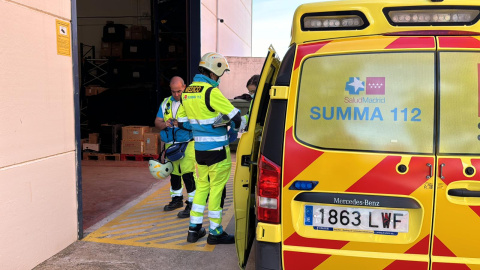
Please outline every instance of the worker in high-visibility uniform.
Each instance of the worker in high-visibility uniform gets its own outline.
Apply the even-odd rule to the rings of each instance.
[[[172,96],[165,98],[161,104],[155,120],[155,126],[161,130],[160,135],[162,140],[165,144],[165,149],[174,144],[188,142],[185,152],[185,157],[176,161],[172,161],[173,171],[170,175],[170,183],[171,181],[170,194],[172,199],[170,203],[164,206],[164,211],[172,211],[175,209],[183,207],[183,193],[182,178],[187,191],[188,198],[185,202],[186,206],[184,210],[180,211],[177,216],[180,218],[186,218],[190,217],[190,212],[196,189],[195,180],[196,182],[196,168],[194,147],[193,134],[188,124],[181,128],[176,127],[176,117],[181,106],[180,98],[186,87],[184,81],[181,77],[175,76],[170,80],[170,87]]]
[[[257,90],[260,78],[260,74],[256,74],[251,77],[247,82],[246,87],[251,98],[251,100],[247,114],[241,116],[241,124],[239,129],[242,133],[243,132],[249,119],[249,115],[251,111],[251,108],[253,104],[253,99]]]
[[[221,224],[222,220],[222,208],[226,193],[225,186],[230,176],[231,170],[231,160],[229,144],[236,140],[238,131],[241,121],[240,111],[232,105],[228,99],[224,97],[218,88],[220,78],[229,68],[227,61],[223,56],[217,53],[207,53],[201,59],[199,66],[199,74],[195,75],[192,84],[188,86],[182,95],[182,105],[177,115],[179,124],[190,122],[195,142],[195,154],[198,170],[197,189],[194,198],[190,218],[190,222],[187,239],[188,242],[195,242],[200,238],[206,235],[206,231],[202,226],[204,209],[208,198],[208,217],[210,222],[207,244],[229,244],[234,243],[234,236],[225,232]],[[227,116],[231,126],[213,127],[213,125],[223,115]]]

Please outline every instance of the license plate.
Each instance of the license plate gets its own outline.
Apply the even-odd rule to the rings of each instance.
[[[335,206],[311,205],[305,205],[304,225],[311,226],[316,230],[337,231],[365,232],[370,233],[390,235],[396,235],[400,232],[404,233],[409,231],[409,215],[408,211],[373,208],[358,208]]]

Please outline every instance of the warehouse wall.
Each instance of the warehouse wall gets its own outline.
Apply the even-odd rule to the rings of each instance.
[[[72,57],[57,54],[57,40],[56,19],[69,23],[71,16],[71,8],[70,1],[58,0],[0,0],[0,30],[0,58],[2,62],[0,66],[0,218],[0,269],[30,269],[63,249],[77,239],[76,159],[75,150]]]
[[[215,51],[226,56],[234,56],[247,57],[251,56],[252,48],[252,0],[238,0],[234,1],[212,0],[202,0],[201,13],[201,55],[211,51]],[[223,19],[223,24],[216,19]]]

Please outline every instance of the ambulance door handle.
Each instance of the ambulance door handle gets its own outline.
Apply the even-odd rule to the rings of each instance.
[[[439,174],[441,179],[442,179],[446,178],[443,176],[443,168],[445,165],[443,162],[440,166],[440,169]]]
[[[257,166],[258,165],[257,162],[253,161],[251,161],[250,155],[243,155],[241,158],[241,165],[244,166],[249,167],[251,165]]]
[[[429,163],[425,164],[430,168],[430,172],[429,175],[426,176],[426,179],[430,179],[433,175],[433,166]]]
[[[465,188],[461,188],[457,189],[452,189],[448,190],[448,195],[452,196],[461,197],[480,197],[480,191],[472,191]]]

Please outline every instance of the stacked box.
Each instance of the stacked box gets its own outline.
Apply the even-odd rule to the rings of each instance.
[[[105,58],[107,57],[111,57],[112,50],[111,47],[111,42],[103,42],[102,41],[101,46],[100,56]]]
[[[89,136],[88,142],[94,144],[100,143],[99,142],[99,133],[90,133]]]
[[[106,25],[103,28],[103,34],[102,41],[107,42],[112,42],[123,41],[125,38],[125,32],[126,26],[122,24],[116,24],[112,21],[107,21]]]
[[[160,144],[160,135],[159,133],[147,132],[149,133],[145,133],[144,138],[145,147],[144,152],[146,154],[158,155],[159,154]]]
[[[97,95],[109,89],[107,88],[96,85],[89,85],[85,87],[85,96],[90,96]]]
[[[122,58],[123,54],[123,42],[102,42],[101,45],[101,51],[100,56],[104,58],[108,58],[113,57]]]
[[[122,138],[123,140],[136,141],[143,141],[144,137],[144,134],[150,131],[150,127],[148,126],[137,126],[131,125],[133,126],[126,126],[122,127]]]
[[[99,152],[100,146],[100,144],[96,143],[83,143],[82,148],[82,150],[86,151],[90,151]]]
[[[122,140],[121,151],[122,154],[136,154],[140,155],[144,154],[144,142],[142,141],[130,141]]]
[[[147,30],[147,27],[138,25],[132,25],[130,28],[126,29],[125,34],[125,39],[128,40],[145,40],[150,39],[151,33],[151,32]]]
[[[144,154],[144,134],[150,131],[150,126],[123,126],[122,129],[122,137],[121,154]]]
[[[123,54],[123,42],[112,42],[111,45],[111,56],[114,57],[122,58]]]

